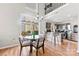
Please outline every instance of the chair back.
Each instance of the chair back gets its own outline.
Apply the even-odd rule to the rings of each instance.
[[[44,45],[45,37],[45,35],[41,35],[43,34],[39,35],[39,39],[37,41],[37,48],[41,42],[42,45]]]
[[[43,42],[45,40],[45,36],[46,35],[42,34],[40,35],[39,36],[39,42]]]
[[[22,37],[19,37],[19,40],[21,47],[23,43],[26,42],[28,42],[26,44],[30,42],[30,40],[26,38]]]
[[[19,42],[22,47],[22,40],[19,36]]]

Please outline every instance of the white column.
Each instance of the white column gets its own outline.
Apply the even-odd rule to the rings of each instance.
[[[40,4],[36,3],[36,15],[38,23],[38,33],[40,36],[40,23],[39,12],[39,5]]]
[[[41,23],[39,18],[38,23],[38,32],[39,36],[41,33],[40,34],[41,30],[40,31],[41,28],[41,24],[39,23]]]
[[[36,14],[40,13],[39,12],[39,5],[40,4],[36,3]]]

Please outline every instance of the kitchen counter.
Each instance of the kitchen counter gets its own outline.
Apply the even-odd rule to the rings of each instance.
[[[48,32],[46,38],[47,36],[47,40],[53,42],[51,43],[57,43],[55,44],[61,43],[61,33],[60,33],[56,35],[55,34],[54,32]],[[55,41],[56,41],[57,42],[55,42]]]

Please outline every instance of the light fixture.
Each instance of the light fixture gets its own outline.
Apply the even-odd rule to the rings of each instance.
[[[38,20],[43,20],[44,16],[40,16],[39,11],[39,3],[36,3],[36,15],[35,19]]]

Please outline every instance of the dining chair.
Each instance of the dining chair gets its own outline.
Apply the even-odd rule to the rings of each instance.
[[[20,46],[20,55],[21,57],[22,49],[23,47],[30,46],[30,40],[29,40],[25,38],[19,38]]]
[[[32,48],[33,46],[36,50],[36,56],[38,56],[38,49],[42,48],[44,54],[44,45],[45,39],[45,35],[39,35],[39,39],[38,39],[32,43]]]

